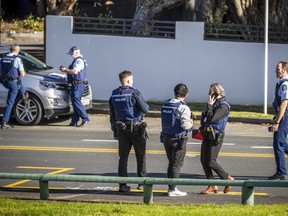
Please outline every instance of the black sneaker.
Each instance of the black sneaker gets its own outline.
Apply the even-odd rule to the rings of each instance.
[[[129,192],[130,192],[130,187],[126,185],[122,185],[120,186],[118,191],[121,192],[126,192],[124,193]]]
[[[143,185],[139,184],[138,183],[137,189],[139,190],[143,190],[144,189]]]
[[[6,122],[3,122],[1,125],[1,129],[5,129],[14,128],[14,126]]]
[[[76,127],[77,127],[77,123],[70,123],[69,126]]]
[[[287,180],[287,176],[285,175],[281,176],[276,174],[274,175],[269,177],[268,179],[271,180]]]

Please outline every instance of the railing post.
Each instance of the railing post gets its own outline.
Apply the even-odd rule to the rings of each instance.
[[[39,181],[40,193],[40,199],[43,200],[48,200],[49,198],[49,186],[48,181],[44,181],[40,179]]]
[[[144,203],[147,204],[152,204],[153,202],[153,185],[151,184],[147,185],[149,184],[144,184]]]
[[[242,204],[247,205],[253,206],[254,204],[254,187],[252,187],[242,186]]]

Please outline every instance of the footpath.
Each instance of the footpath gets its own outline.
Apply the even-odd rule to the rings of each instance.
[[[108,101],[104,100],[93,100],[93,108],[88,111],[89,113],[98,114],[109,114],[109,105]],[[233,117],[229,117],[229,122],[238,122],[250,124],[260,124],[258,125],[265,124],[269,124],[271,123],[271,119],[257,118]],[[161,116],[160,109],[161,111],[161,106],[154,103],[148,102],[147,102],[149,106],[150,110],[150,112],[144,115],[147,117],[153,117],[160,118]],[[196,116],[196,120],[199,120],[199,116]]]

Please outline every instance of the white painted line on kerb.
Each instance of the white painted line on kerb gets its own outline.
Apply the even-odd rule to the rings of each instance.
[[[252,146],[249,148],[258,149],[273,149],[273,147],[271,146]]]

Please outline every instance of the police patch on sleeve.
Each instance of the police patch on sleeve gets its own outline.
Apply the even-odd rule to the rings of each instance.
[[[77,64],[81,64],[81,60],[77,60],[76,63]]]
[[[282,85],[282,91],[287,91],[287,86],[286,85]]]

